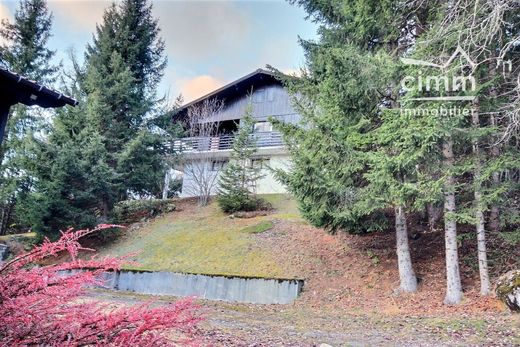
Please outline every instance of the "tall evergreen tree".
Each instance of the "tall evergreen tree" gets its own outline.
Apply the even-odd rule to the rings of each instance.
[[[43,83],[47,83],[52,82],[58,67],[52,64],[52,59],[56,53],[47,47],[48,41],[51,36],[52,16],[47,7],[46,0],[21,0],[14,16],[14,22],[10,23],[7,19],[2,20],[0,35],[3,39],[5,43],[0,46],[0,56],[9,69],[24,76]]]
[[[46,0],[22,0],[16,12],[12,23],[7,20],[2,21],[0,29],[0,35],[5,43],[0,46],[0,58],[3,66],[25,77],[45,83],[53,83],[58,67],[51,63],[55,53],[46,46],[51,35],[52,16],[47,8]],[[18,223],[22,221],[15,216],[17,207],[21,199],[25,197],[31,188],[33,183],[27,167],[28,145],[28,138],[44,126],[40,110],[30,109],[22,105],[12,107],[6,130],[6,140],[0,145],[1,179],[0,199],[2,200],[0,234],[5,233],[9,225]]]
[[[165,67],[164,44],[160,37],[157,20],[152,16],[150,2],[142,0],[126,0],[109,7],[104,14],[103,21],[97,28],[93,43],[87,47],[84,66],[75,63],[74,82],[70,90],[81,102],[81,106],[75,109],[60,110],[53,125],[52,133],[47,142],[37,142],[41,165],[35,169],[38,173],[38,185],[33,195],[32,204],[40,206],[33,215],[32,225],[43,231],[57,230],[69,226],[86,227],[108,219],[114,204],[129,197],[160,195],[162,181],[166,167],[163,156],[167,150],[154,122],[161,109],[161,101],[156,98],[156,89]]]
[[[119,182],[111,200],[120,200],[126,198],[129,193],[150,195],[155,193],[155,188],[162,179],[163,171],[160,167],[160,156],[164,150],[161,146],[161,139],[151,133],[150,124],[157,106],[156,89],[165,69],[164,43],[160,37],[158,24],[152,13],[152,6],[147,0],[126,0],[118,5],[114,5],[105,11],[103,23],[98,27],[93,43],[87,47],[86,61],[87,67],[83,87],[89,97],[89,102],[97,109],[92,112],[98,116],[95,122],[107,152],[107,164],[118,174],[115,179]],[[150,164],[152,164],[158,177],[150,176]],[[112,201],[106,201],[107,209],[112,205]],[[142,141],[146,141],[147,145],[142,145]],[[142,161],[145,156],[148,160]]]
[[[518,115],[517,84],[495,70],[504,60],[511,59],[510,66],[516,66],[512,57],[517,50],[518,2],[508,1],[497,3],[468,0],[455,3],[425,2],[415,7],[408,7],[411,3],[392,1],[344,1],[318,2],[302,0],[295,2],[303,6],[312,18],[321,24],[319,42],[303,42],[308,66],[300,81],[288,81],[303,117],[303,126],[279,125],[286,137],[294,161],[293,172],[279,173],[299,200],[305,216],[317,225],[353,227],[344,221],[360,221],[363,214],[384,207],[394,207],[401,287],[414,288],[412,272],[406,236],[406,212],[424,208],[424,204],[444,203],[447,286],[445,303],[457,304],[463,299],[458,254],[457,222],[474,223],[476,227],[482,295],[489,293],[489,276],[487,268],[485,217],[489,210],[495,230],[500,202],[507,202],[505,196],[516,196],[518,161],[512,159],[518,148],[513,143],[518,135],[518,127],[513,124]],[[472,66],[458,57],[440,71],[447,80],[438,82],[439,91],[427,90],[427,96],[439,97],[468,95],[462,90],[447,85],[453,77],[470,73],[478,85],[473,103],[449,100],[425,101],[414,99],[424,90],[399,88],[399,67],[391,58],[383,69],[371,59],[378,54],[392,58],[403,56],[444,64],[458,47],[462,47],[477,64]],[[418,76],[439,76],[439,70],[423,66],[404,68],[403,73]],[[435,116],[435,110],[472,108],[471,116],[464,114]],[[410,116],[396,111],[404,102],[406,107],[427,111]],[[471,203],[467,201],[468,192],[475,197]],[[393,71],[394,77],[387,79],[383,77]]]
[[[469,222],[475,224],[478,253],[478,260],[482,295],[489,295],[491,290],[487,253],[486,215],[490,213],[489,226],[494,230],[498,229],[497,223],[500,197],[508,191],[511,182],[500,182],[500,172],[518,171],[518,161],[512,159],[517,148],[506,141],[501,144],[495,139],[502,137],[504,123],[496,120],[507,119],[508,110],[515,107],[515,101],[508,97],[516,87],[512,77],[517,37],[511,29],[517,26],[520,6],[516,1],[505,1],[498,4],[487,2],[469,0],[460,2],[457,6],[446,6],[442,9],[444,16],[430,31],[424,41],[418,43],[417,50],[432,56],[448,56],[453,52],[446,52],[446,47],[461,48],[472,62],[453,62],[450,73],[461,75],[470,73],[476,84],[475,99],[469,104],[458,103],[460,107],[471,109],[471,116],[461,120],[456,124],[449,125],[446,132],[444,149],[446,168],[445,172],[457,172],[461,174],[447,174],[446,205],[450,213],[445,216],[447,225],[446,233],[448,285],[446,303],[459,303],[462,296],[462,291],[456,255],[457,244],[456,233],[457,221]],[[473,201],[466,209],[460,196],[468,193],[473,195]],[[508,67],[504,65],[507,60],[511,71],[506,71]],[[471,176],[471,185],[467,178]]]
[[[387,118],[397,113],[387,111],[395,108],[399,90],[397,57],[406,51],[429,19],[432,3],[414,7],[395,1],[344,1],[318,2],[302,0],[295,2],[304,7],[312,18],[321,24],[319,31],[320,37],[318,42],[302,41],[307,57],[307,69],[302,78],[289,84],[303,117],[303,126],[280,125],[289,145],[294,163],[292,172],[279,174],[299,200],[303,212],[314,224],[353,232],[385,227],[376,217],[382,207],[394,207],[396,219],[396,233],[401,289],[408,291],[416,291],[416,280],[411,261],[406,224],[406,212],[413,203],[410,196],[410,184],[407,171],[412,170],[417,162],[410,161],[403,155],[394,155],[389,161],[385,157],[401,150],[390,141],[379,141],[378,136],[371,136],[384,120],[384,114]],[[391,136],[380,130],[378,135]],[[389,147],[384,151],[380,150],[381,146]],[[419,161],[421,155],[413,155]]]

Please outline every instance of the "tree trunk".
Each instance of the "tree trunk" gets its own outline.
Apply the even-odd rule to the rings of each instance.
[[[2,217],[0,225],[0,235],[3,235],[7,234],[8,228],[11,222],[12,217],[12,213],[15,205],[15,201],[14,197],[9,197],[2,208]]]
[[[481,295],[486,296],[490,295],[491,291],[491,286],[489,276],[487,254],[485,225],[484,214],[481,208],[477,207],[481,202],[481,195],[480,191],[475,191],[475,204],[477,205],[476,212],[476,226],[478,246],[478,255],[479,271],[481,287],[480,291]]]
[[[491,231],[496,232],[500,230],[499,208],[496,202],[493,202],[490,208],[490,213],[489,226]],[[493,172],[492,177],[492,183],[494,187],[498,187],[500,180],[500,176],[499,172]],[[500,155],[500,149],[498,144],[492,144],[491,151],[491,155],[495,158]],[[490,89],[490,96],[491,100],[495,101],[498,95],[498,92],[496,86],[492,86]],[[495,64],[491,64],[489,71],[491,79],[494,80],[497,73]],[[496,119],[493,113],[491,115],[491,124],[494,128],[497,124]]]
[[[417,289],[417,280],[413,269],[409,246],[407,227],[406,222],[406,215],[403,208],[400,206],[395,208],[395,218],[396,240],[396,246],[398,261],[398,266],[400,281],[400,290],[404,292],[415,292]]]
[[[486,237],[484,213],[484,207],[482,201],[482,183],[480,182],[482,161],[480,155],[479,143],[477,139],[473,139],[473,153],[475,162],[474,175],[474,201],[475,209],[476,227],[478,246],[478,259],[481,288],[481,295],[486,296],[490,294],[490,284],[488,266],[486,244]],[[472,112],[472,125],[474,130],[480,129],[479,111],[480,113],[478,98],[475,102],[474,109]]]
[[[4,140],[4,136],[6,132],[6,128],[9,116],[10,107],[12,104],[11,102],[3,101],[0,105],[0,146]]]
[[[435,227],[440,218],[442,214],[442,206],[438,206],[437,203],[428,203],[426,208],[427,214],[429,231],[431,232],[435,231]]]
[[[167,199],[170,185],[171,177],[171,170],[169,167],[166,171],[164,181],[164,185],[162,193],[162,199]]]
[[[460,276],[458,252],[457,231],[457,225],[455,217],[452,215],[456,212],[455,191],[455,180],[452,171],[454,162],[453,147],[453,140],[449,137],[443,144],[443,153],[445,160],[445,166],[448,171],[445,184],[444,201],[445,238],[446,260],[447,289],[444,302],[448,305],[457,304],[461,302],[463,294]]]
[[[489,222],[489,227],[491,231],[496,232],[500,232],[500,213],[499,208],[496,202],[493,202],[490,209]],[[500,183],[500,176],[499,172],[493,172],[492,177],[492,183],[494,187],[498,187]],[[493,144],[491,149],[491,153],[492,157],[497,158],[500,154],[500,149],[497,144]],[[491,121],[493,126],[497,125],[496,124],[495,116],[491,116]]]
[[[489,227],[491,231],[495,232],[499,232],[500,230],[500,212],[498,207],[496,203],[493,203],[490,209],[489,222]],[[496,184],[498,183],[498,180],[495,180],[495,174],[497,173],[493,173],[493,183]]]

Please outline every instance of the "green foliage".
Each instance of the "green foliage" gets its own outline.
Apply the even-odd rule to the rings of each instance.
[[[148,199],[144,200],[127,200],[118,202],[114,207],[112,214],[112,219],[114,223],[121,223],[125,224],[137,222],[144,218],[146,219],[154,217],[160,214],[175,211],[175,205],[173,200],[165,199],[166,200],[158,199]]]
[[[37,81],[47,83],[54,80],[54,75],[57,71],[57,67],[52,64],[52,59],[56,53],[46,47],[51,34],[52,16],[47,7],[45,0],[21,0],[14,16],[14,22],[11,23],[7,20],[3,20],[0,30],[0,37],[5,41],[0,46],[0,60],[5,66],[17,73]]]
[[[261,168],[253,166],[252,159],[257,151],[256,140],[251,133],[254,125],[254,121],[251,115],[252,111],[250,104],[246,109],[246,113],[242,119],[239,129],[235,133],[232,149],[231,159],[219,177],[219,184],[217,200],[222,210],[228,213],[239,211],[251,211],[264,208],[265,204],[262,199],[255,196],[254,191],[257,180],[263,177],[261,173]]]
[[[164,43],[160,38],[157,21],[152,15],[150,2],[143,0],[125,0],[108,8],[104,14],[103,21],[97,28],[92,44],[88,46],[84,66],[73,60],[74,69],[67,91],[80,101],[79,107],[62,109],[57,112],[48,141],[33,140],[35,162],[31,165],[36,179],[34,188],[24,206],[28,222],[36,231],[49,232],[67,227],[87,228],[108,220],[113,206],[118,202],[129,198],[156,197],[161,195],[164,175],[172,154],[164,139],[176,135],[168,129],[161,130],[155,120],[164,117],[167,111],[155,96],[158,82],[162,76],[165,64]]]
[[[366,224],[370,221],[378,219],[378,209],[386,206],[369,195],[365,174],[369,158],[366,154],[370,144],[366,143],[366,137],[371,128],[371,123],[376,123],[380,117],[378,106],[381,98],[380,93],[394,73],[390,59],[383,54],[366,53],[351,45],[338,42],[333,48],[328,45],[311,47],[308,52],[310,72],[300,79],[286,81],[291,92],[304,96],[296,100],[298,110],[303,117],[302,124],[296,125],[275,123],[276,127],[281,130],[289,147],[293,163],[291,172],[277,171],[276,176],[286,184],[293,195],[297,198],[304,216],[314,225],[327,228],[333,232],[340,229],[355,233],[363,232],[384,227],[382,223]]]
[[[265,203],[262,199],[252,195],[248,192],[243,190],[236,189],[231,192],[226,194],[222,194],[217,197],[218,204],[222,211],[227,213],[231,213],[239,211],[252,211],[268,209],[269,205]]]
[[[515,231],[503,232],[502,232],[498,234],[500,238],[510,245],[514,246],[519,244],[520,242],[520,230],[513,230]]]
[[[0,178],[0,206],[1,212],[0,235],[10,230],[24,230],[27,225],[22,205],[31,191],[34,183],[34,178],[30,175],[31,155],[31,139],[34,133],[43,129],[45,125],[40,109],[32,109],[22,105],[12,106],[3,142],[0,146],[0,170],[2,174]],[[22,0],[16,10],[13,23],[3,19],[0,28],[0,66],[6,67],[23,76],[45,83],[53,83],[58,67],[51,63],[55,52],[48,49],[47,44],[51,35],[52,17],[48,10],[44,0]]]

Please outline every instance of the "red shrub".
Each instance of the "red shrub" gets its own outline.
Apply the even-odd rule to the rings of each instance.
[[[100,225],[92,230],[66,231],[56,243],[46,239],[43,244],[24,254],[0,266],[0,344],[4,346],[34,345],[57,346],[95,345],[100,346],[168,346],[176,343],[189,344],[197,344],[193,339],[194,329],[201,318],[197,316],[196,305],[190,300],[182,300],[168,306],[152,307],[150,303],[137,306],[126,306],[117,308],[91,300],[83,300],[81,296],[89,285],[102,285],[99,275],[105,271],[118,270],[125,259],[119,258],[92,259],[88,261],[77,259],[78,251],[87,249],[82,247],[78,241],[81,237],[100,230],[118,226],[110,225]],[[55,256],[65,251],[71,256],[71,261],[53,265],[41,266],[35,265],[48,257]],[[62,271],[84,269],[90,270],[74,272],[71,276],[64,276]]]

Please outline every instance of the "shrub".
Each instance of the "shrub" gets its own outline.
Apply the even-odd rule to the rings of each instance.
[[[172,199],[150,199],[148,200],[126,200],[116,203],[112,212],[112,220],[116,223],[121,223],[125,224],[138,222],[144,218],[151,218],[161,213],[175,211],[175,206]]]
[[[222,211],[227,213],[231,213],[239,211],[247,211],[266,210],[271,209],[271,205],[267,201],[249,193],[248,191],[244,190],[236,190],[226,194],[222,194],[217,197],[217,201]]]
[[[195,326],[201,320],[196,314],[197,307],[189,300],[183,300],[166,306],[151,308],[150,303],[129,307],[115,308],[93,301],[78,300],[88,286],[102,285],[101,274],[106,271],[116,271],[125,259],[117,258],[82,260],[77,258],[78,252],[85,249],[77,242],[80,238],[96,231],[116,227],[112,225],[100,225],[94,230],[65,231],[57,242],[51,242],[47,239],[39,246],[35,247],[29,252],[14,258],[0,267],[0,339],[5,346],[76,346],[80,345],[99,346],[158,346],[186,344],[193,340]],[[68,262],[35,267],[50,257],[54,257],[66,251],[72,259]],[[63,271],[72,270],[73,274],[65,277]]]

